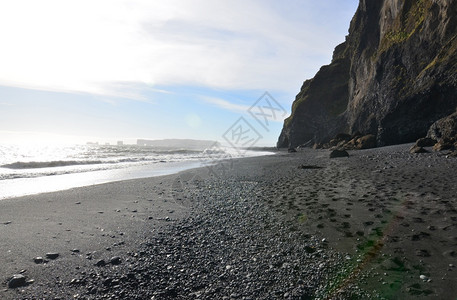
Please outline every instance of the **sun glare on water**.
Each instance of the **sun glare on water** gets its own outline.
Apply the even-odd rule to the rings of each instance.
[[[72,136],[56,134],[41,132],[20,132],[0,131],[0,144],[4,144],[17,145],[23,147],[31,147],[38,146],[36,147],[51,146],[60,146],[80,144],[85,144],[90,141],[96,141],[101,140],[98,138],[90,137]]]

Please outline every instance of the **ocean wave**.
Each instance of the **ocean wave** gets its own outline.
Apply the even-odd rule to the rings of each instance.
[[[83,161],[70,161],[61,160],[57,161],[50,161],[42,162],[38,161],[24,162],[16,162],[2,165],[1,167],[5,168],[14,169],[27,169],[44,168],[61,167],[63,166],[82,165],[101,164],[105,162],[99,160]]]
[[[4,168],[13,169],[29,169],[48,168],[63,167],[67,166],[90,165],[111,164],[126,163],[130,163],[150,161],[154,161],[154,158],[121,158],[123,159],[111,160],[105,160],[107,161],[99,160],[69,160],[47,161],[40,161],[20,162],[20,161],[8,164],[1,165],[0,167]]]
[[[112,169],[116,169],[116,167],[110,168],[104,168],[99,166],[99,167],[95,167],[90,169],[70,170],[62,170],[56,171],[56,170],[45,172],[28,172],[14,173],[10,173],[0,174],[0,181],[4,180],[17,179],[27,179],[34,178],[51,176],[60,175],[74,174],[79,173],[85,173]]]
[[[202,152],[201,150],[197,150],[179,149],[175,149],[171,150],[157,150],[151,151],[152,153],[159,154],[201,154]]]
[[[101,159],[83,160],[66,160],[44,161],[17,161],[17,162],[0,165],[1,168],[14,169],[32,169],[47,168],[64,167],[73,166],[92,165],[111,164],[128,163],[151,162],[162,161],[166,162],[170,160],[170,157],[165,157],[162,155],[183,155],[188,158],[193,158],[192,154],[201,154],[203,151],[183,150],[166,150],[164,151],[160,151],[160,154],[163,154],[155,157],[148,156],[140,157],[132,157],[112,159],[107,159],[99,160]],[[155,154],[159,154],[156,151]]]

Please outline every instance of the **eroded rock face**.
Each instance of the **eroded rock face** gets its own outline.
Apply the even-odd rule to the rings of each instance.
[[[456,138],[457,138],[457,112],[452,114],[435,122],[430,128],[427,133],[427,137],[432,139],[438,141],[442,139],[446,139],[450,140]]]
[[[317,143],[312,147],[315,149],[327,149],[336,150],[334,149],[343,150],[357,150],[375,148],[376,146],[376,136],[369,134],[370,135],[361,136],[359,132],[354,134],[355,135],[339,134],[329,142],[324,144]]]
[[[426,135],[429,128],[434,122],[455,112],[457,105],[457,0],[437,0],[361,0],[357,11],[351,22],[349,33],[344,43],[336,47],[331,64],[321,68],[313,79],[305,81],[293,104],[291,116],[285,120],[283,129],[278,141],[277,147],[294,147],[307,143],[327,143],[339,133],[344,132],[352,135],[356,132],[361,132],[364,136],[371,134],[375,136],[377,146],[413,142]]]
[[[432,124],[425,138],[421,138],[416,141],[416,143],[411,150],[416,149],[422,147],[429,147],[433,146],[433,151],[441,151],[450,150],[455,151],[457,148],[457,112],[452,114],[439,120]]]

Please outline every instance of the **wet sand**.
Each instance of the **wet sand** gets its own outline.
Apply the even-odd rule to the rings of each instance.
[[[191,170],[168,176],[111,183],[59,192],[4,200],[0,201],[0,256],[2,285],[0,298],[13,299],[45,298],[52,299],[316,299],[455,299],[457,294],[457,201],[456,158],[447,158],[442,153],[410,154],[408,150],[411,144],[360,151],[351,151],[349,158],[330,159],[328,151],[306,149],[297,153],[280,153],[274,156],[240,159],[214,167]],[[8,277],[21,273],[34,283],[14,289],[7,289]],[[58,252],[59,258],[36,264],[33,259],[49,252]]]

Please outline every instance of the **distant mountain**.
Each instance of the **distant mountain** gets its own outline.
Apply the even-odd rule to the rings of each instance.
[[[191,150],[204,150],[208,148],[214,147],[218,147],[221,145],[217,141],[205,140],[180,139],[169,139],[157,140],[137,139],[137,145],[144,146],[150,146],[162,148],[179,148]]]
[[[370,134],[374,135],[378,146],[410,142],[426,135],[430,127],[434,122],[455,112],[457,105],[457,0],[361,0],[358,8],[351,22],[349,32],[345,42],[335,48],[331,64],[321,68],[313,79],[305,81],[292,106],[291,116],[285,120],[281,134],[277,143],[278,147],[293,147],[304,144],[323,143],[327,142],[340,133],[365,135]]]

